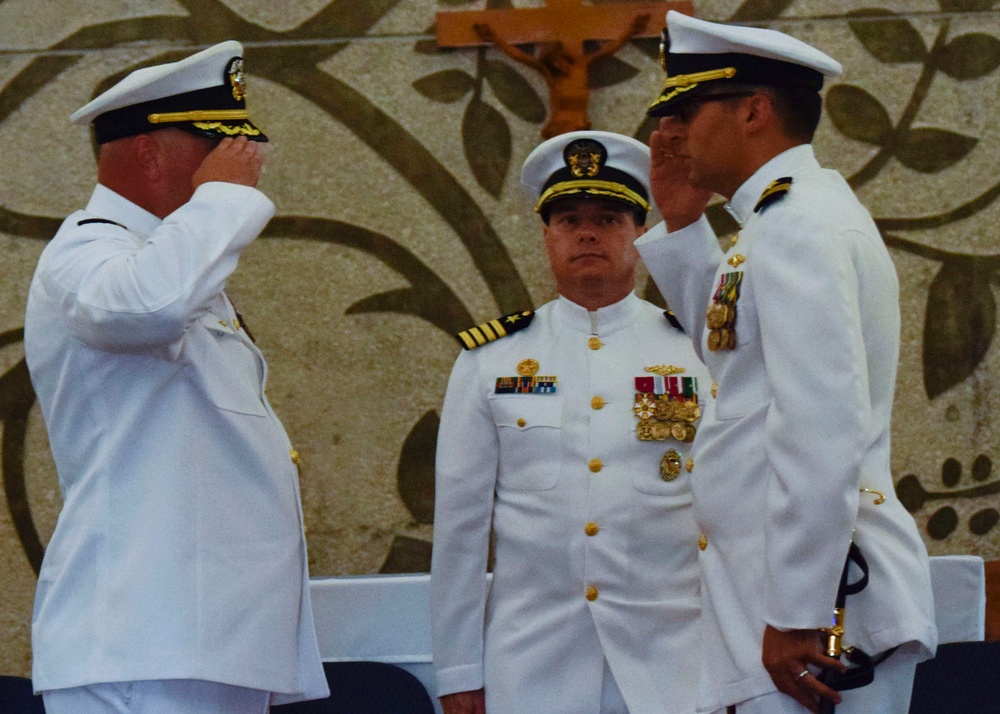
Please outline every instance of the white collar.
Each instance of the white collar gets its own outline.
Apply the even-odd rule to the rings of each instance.
[[[793,174],[805,168],[819,167],[811,144],[802,144],[780,153],[761,166],[751,177],[744,182],[734,194],[730,202],[725,205],[726,210],[735,218],[742,228],[753,214],[753,210],[765,189],[776,179]]]
[[[85,210],[90,213],[122,225],[132,232],[148,237],[163,221],[159,218],[105,186],[97,184]]]
[[[631,325],[641,305],[641,300],[631,291],[624,299],[591,312],[560,294],[554,307],[554,323],[576,331],[594,335],[606,335]]]

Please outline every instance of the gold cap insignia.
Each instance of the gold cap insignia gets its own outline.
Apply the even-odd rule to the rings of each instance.
[[[600,173],[602,163],[605,159],[607,154],[605,147],[596,141],[588,139],[582,139],[569,143],[564,152],[564,159],[572,174],[578,178],[588,177],[593,178]]]
[[[246,84],[244,72],[244,62],[242,57],[236,57],[231,60],[227,66],[226,73],[232,92],[234,99],[238,101],[244,101],[246,96]]]

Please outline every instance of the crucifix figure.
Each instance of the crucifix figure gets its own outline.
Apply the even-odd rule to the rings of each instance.
[[[691,14],[691,2],[614,3],[599,6],[583,4],[582,0],[549,0],[545,7],[525,9],[443,12],[437,14],[437,43],[443,47],[473,46],[492,43],[510,58],[539,72],[545,80],[549,90],[549,117],[541,133],[544,138],[591,127],[587,112],[589,96],[588,71],[594,61],[613,54],[630,38],[659,36],[659,26],[651,27],[650,18],[664,16],[667,10],[674,9]],[[516,46],[525,43],[539,44],[538,55],[531,54]],[[584,43],[588,41],[604,41],[597,50],[587,53]]]

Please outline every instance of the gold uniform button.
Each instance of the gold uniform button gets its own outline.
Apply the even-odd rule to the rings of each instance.
[[[596,473],[600,472],[603,466],[601,459],[594,458],[588,463],[588,467],[591,472]]]
[[[299,452],[295,448],[291,448],[289,452],[290,458],[293,463],[298,465],[301,459]]]
[[[602,409],[605,405],[606,401],[603,397],[599,396],[594,396],[591,401],[591,406],[594,410],[598,410]]]
[[[693,470],[694,466],[694,459],[692,458],[688,458],[685,464],[686,471],[690,474]]]
[[[713,382],[711,388],[711,393],[713,398],[716,398],[718,393],[718,384],[717,382]]]
[[[592,350],[596,350],[600,349],[603,345],[602,341],[596,336],[592,336],[587,340],[588,347]]]
[[[593,522],[591,522],[585,525],[585,531],[586,535],[591,536],[596,536],[600,529],[598,525]]]
[[[698,541],[698,546],[700,550],[705,551],[708,545],[708,541],[707,537],[703,534],[701,534]]]
[[[585,597],[590,601],[594,601],[598,598],[599,594],[598,588],[594,586],[589,586],[585,592]]]
[[[517,419],[516,423],[518,427],[523,427],[527,424],[526,423],[525,419],[521,418]]]

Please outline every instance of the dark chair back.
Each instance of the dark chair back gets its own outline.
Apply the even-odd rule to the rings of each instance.
[[[1000,642],[961,642],[940,645],[935,658],[921,663],[917,667],[910,710],[910,714],[995,714],[1000,711]]]
[[[422,683],[411,673],[395,665],[377,662],[328,662],[323,665],[331,693],[327,699],[309,701],[272,707],[272,714],[434,714],[433,702]]]
[[[0,675],[0,714],[45,714],[42,698],[33,694],[31,679],[21,677]]]

